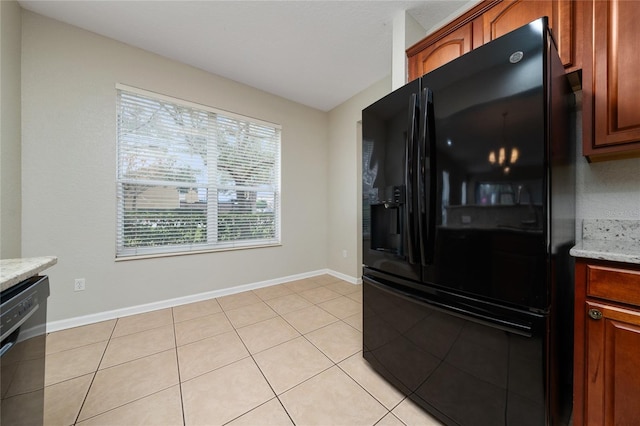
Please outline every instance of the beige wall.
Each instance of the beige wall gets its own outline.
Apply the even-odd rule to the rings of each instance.
[[[356,95],[344,103],[329,112],[329,154],[328,158],[329,200],[328,220],[330,232],[328,243],[328,268],[351,277],[361,278],[361,222],[362,218],[361,195],[361,173],[362,151],[360,136],[358,132],[358,123],[361,119],[361,110],[391,91],[391,77],[389,76]],[[342,256],[346,250],[347,257]]]
[[[202,71],[27,11],[23,11],[22,72],[23,256],[54,255],[59,257],[58,264],[48,271],[50,278],[49,321],[55,321],[147,304],[322,270],[327,267],[327,148],[328,114],[283,99]],[[282,245],[277,247],[128,261],[114,262],[115,234],[116,82],[130,85],[276,123],[282,125]],[[73,292],[74,278],[86,278],[86,291]]]
[[[0,258],[16,258],[21,256],[21,164],[20,160],[21,152],[21,118],[20,76],[21,52],[21,9],[17,2],[12,0],[0,1],[0,180]]]

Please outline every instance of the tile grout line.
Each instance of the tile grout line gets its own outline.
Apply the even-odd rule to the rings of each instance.
[[[407,397],[402,398],[392,409],[389,409],[357,380],[353,377],[345,370],[339,364],[347,359],[357,355],[359,351],[350,355],[338,362],[336,362],[331,359],[312,341],[305,335],[330,326],[339,321],[345,324],[351,328],[362,334],[362,332],[352,325],[347,322],[343,318],[335,317],[339,320],[331,323],[302,335],[305,339],[326,357],[333,363],[333,365],[300,383],[297,384],[283,393],[287,392],[303,383],[335,366],[364,391],[383,407],[387,412],[379,419],[374,424],[374,426],[381,422],[387,415],[391,414],[401,422],[406,425],[405,423],[392,413],[392,410],[399,406]],[[348,295],[355,293],[355,291],[347,294],[340,294],[341,297],[346,297],[351,300],[362,305],[362,302],[353,299]],[[319,305],[319,303],[314,303],[318,307],[331,315],[336,316]],[[334,300],[338,298],[336,298],[327,300]]]
[[[387,413],[380,418],[374,425],[379,423],[385,417],[389,414],[393,414],[392,411],[396,408],[403,402],[406,397],[404,397],[396,404],[390,409],[388,408],[377,398],[367,389],[355,378],[344,369],[338,364],[335,365],[343,372],[352,380],[362,389],[381,405],[383,408],[387,410]],[[357,353],[348,357],[341,361],[342,362],[352,357],[357,355]],[[398,417],[394,415],[396,418]]]
[[[74,421],[72,425],[76,425],[78,423],[80,415],[81,414],[87,400],[90,392],[92,388],[98,372],[100,370],[100,366],[103,360],[116,327],[118,322],[119,318],[117,318],[114,324],[102,354],[94,372],[93,371],[93,376],[89,385],[86,392]]]
[[[164,326],[153,327],[147,330],[143,330],[117,337],[113,337],[119,318],[116,318],[116,323],[107,341],[107,344],[99,362],[98,365],[84,399],[75,421],[73,424],[76,425],[78,422],[80,413],[85,403],[98,371],[105,371],[112,368],[120,366],[129,362],[140,360],[148,356],[156,355],[156,354],[170,351],[171,349],[164,350],[138,358],[133,359],[107,367],[101,370],[100,366],[103,361],[112,339],[116,339],[150,331]],[[170,386],[147,395],[142,396],[109,409],[82,420],[82,422],[94,418],[130,404],[164,391],[170,388]],[[175,339],[175,330],[174,332],[174,341]],[[177,360],[177,352],[176,354],[176,362]],[[183,423],[184,421],[184,414],[183,416]],[[172,313],[172,319],[173,317],[173,311]],[[181,397],[181,403],[182,401],[182,395]]]
[[[238,330],[229,319],[227,314],[223,307],[220,305],[227,319],[232,326],[233,330],[236,334],[238,338],[245,348],[249,356],[267,384],[282,407],[294,426],[296,425],[292,418],[288,411],[278,396],[272,385],[267,378],[262,370],[244,341],[237,331]],[[273,399],[269,399],[263,403],[245,412],[225,423],[225,425],[245,415],[268,402]],[[275,313],[279,316],[281,315],[274,310]],[[266,304],[262,299],[260,300]],[[255,295],[259,298],[261,297]],[[274,309],[270,307],[272,310]]]
[[[249,354],[255,366],[257,367],[265,381],[268,385],[294,426],[295,426],[295,422],[280,397],[280,396],[303,383],[323,373],[333,367],[338,365],[311,342],[307,339],[305,335],[298,330],[283,317],[280,313],[276,311],[259,296],[252,291],[254,295],[259,298],[261,302],[266,304],[271,309],[275,312],[277,317],[279,317],[299,333],[299,336],[258,352],[261,353],[265,351],[276,347],[296,339],[299,337],[303,337],[308,342],[323,354],[332,364],[332,365],[297,384],[279,394],[275,390],[265,375],[265,374],[256,360],[253,353],[249,349],[242,338],[239,334],[236,328],[230,320],[225,309],[221,306],[223,313],[224,311],[225,316],[232,326],[234,331]],[[270,401],[271,399],[243,413],[225,424],[235,420],[243,416]],[[293,293],[298,295],[312,304],[312,306],[317,306],[317,303],[312,302],[305,298],[300,293],[290,289]],[[340,295],[335,298],[337,298],[345,295]],[[255,324],[265,321],[264,320],[253,324]],[[315,288],[324,287],[323,285]],[[335,317],[340,321],[342,319]],[[252,323],[246,326],[253,325]],[[318,306],[321,310],[323,308]],[[324,328],[322,326],[318,329]],[[331,323],[332,324],[338,321],[336,321]]]
[[[348,359],[358,354],[361,350],[361,349],[357,352],[346,357],[338,362],[333,361],[328,355],[323,352],[321,348],[320,348],[304,334],[301,335],[321,353],[334,364],[333,365],[310,377],[281,393],[283,394],[325,372],[335,366],[354,382],[384,408],[387,412],[379,419],[374,424],[374,425],[378,424],[385,417],[393,411],[388,409],[384,404],[363,386],[360,382],[350,375],[347,371],[342,368],[339,364]],[[341,322],[352,328],[362,334],[362,332],[339,317],[338,321],[331,323],[307,333],[308,334],[330,326],[337,322]],[[406,398],[404,398],[392,408],[395,409]]]
[[[186,414],[184,406],[184,400],[183,396],[182,383],[180,369],[180,360],[178,352],[178,345],[177,340],[176,325],[174,311],[173,306],[171,309],[171,314],[173,330],[174,338],[174,344],[176,359],[176,364],[178,376],[178,386],[180,401],[181,412],[182,416],[183,426],[186,426]]]
[[[260,368],[259,364],[254,360],[264,377],[267,382],[274,392],[276,397],[287,414],[294,425],[295,426],[295,422],[280,397],[286,393],[306,382],[324,373],[330,369],[334,367],[338,367],[342,371],[337,363],[334,361],[326,354],[313,342],[307,337],[307,334],[320,330],[338,322],[344,322],[348,326],[354,329],[359,332],[356,328],[345,322],[340,318],[322,308],[318,303],[323,303],[329,300],[333,300],[342,297],[347,297],[346,295],[340,294],[334,298],[328,299],[317,303],[310,300],[306,298],[298,292],[293,293],[298,295],[320,309],[337,318],[337,321],[332,322],[316,329],[303,333],[296,329],[294,325],[288,322],[282,315],[278,314],[281,318],[299,332],[301,337],[303,338],[317,350],[326,358],[333,364],[311,376],[278,394],[275,391]],[[278,345],[274,346],[275,347],[284,344],[293,340],[297,339],[297,336],[295,339],[291,339],[286,342],[283,342]],[[323,285],[315,288],[327,287]],[[387,408],[378,401],[385,409]],[[274,347],[263,350],[265,351],[273,348]],[[355,380],[349,376],[352,380],[356,381]],[[251,356],[253,357],[253,353]],[[377,401],[377,399],[373,398]]]
[[[344,294],[326,287],[336,283],[337,282],[321,283],[314,282],[317,286],[310,289],[294,290],[289,287],[286,288],[292,293],[270,298],[266,300],[262,298],[252,290],[250,290],[259,300],[270,308],[275,314],[273,318],[279,318],[295,330],[298,334],[298,336],[268,348],[262,350],[253,355],[238,332],[238,328],[242,327],[236,327],[230,319],[227,312],[234,309],[225,310],[217,299],[217,303],[226,320],[229,322],[236,336],[240,341],[255,365],[284,410],[291,422],[295,425],[292,417],[282,401],[281,396],[302,384],[336,366],[353,381],[386,409],[386,407],[365,389],[362,386],[359,382],[352,377],[338,365],[339,363],[334,361],[306,336],[308,334],[322,329],[339,322],[346,324],[349,328],[362,333],[359,329],[344,320],[354,315],[352,315],[342,318],[330,312],[319,304],[332,300],[339,299],[343,297],[361,305],[362,302],[349,296],[355,296],[356,290]],[[302,337],[324,356],[330,361],[331,365],[321,371],[306,379],[277,394],[257,362],[254,356],[265,351],[284,344],[298,338]],[[267,300],[272,300],[281,297],[285,297],[291,295],[296,295],[304,300],[314,306],[319,308],[337,320],[303,334],[281,314],[268,304]],[[80,415],[88,400],[88,396],[94,386],[97,375],[109,349],[113,339],[130,336],[137,333],[141,333],[159,328],[164,326],[153,327],[148,330],[142,330],[121,336],[113,337],[121,318],[117,318],[107,340],[107,343],[101,355],[88,387],[81,402],[80,407],[75,417],[74,425],[79,422]],[[176,358],[176,365],[178,376],[179,395],[182,413],[182,423],[186,426],[186,415],[180,367],[180,360],[178,352],[177,332],[176,327],[176,318],[174,310],[175,307],[171,307],[171,313],[174,347],[173,347]],[[318,302],[314,302],[303,296],[302,292],[321,288],[325,288],[336,293],[336,296],[329,299]],[[101,415],[166,390],[172,386],[165,388],[144,396],[122,404],[102,412],[83,420],[84,421]],[[243,416],[261,406],[274,399],[271,398],[266,401],[252,408],[233,419],[231,421]],[[241,360],[237,360],[224,366],[220,366],[211,371],[230,365]],[[269,320],[267,319],[243,326],[244,327]],[[341,362],[356,354],[355,353],[338,362]],[[121,362],[110,367],[121,365],[126,362]],[[236,310],[251,304],[234,308]],[[193,342],[189,342],[189,344],[211,337],[211,336]],[[300,307],[298,310],[305,309]],[[129,359],[127,362],[134,361]],[[391,409],[386,411],[390,413]],[[135,360],[142,358],[142,357],[134,359]],[[153,352],[155,354],[160,352]],[[202,374],[210,373],[208,372]]]

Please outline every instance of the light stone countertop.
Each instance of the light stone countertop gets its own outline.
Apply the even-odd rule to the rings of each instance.
[[[575,257],[612,261],[636,264],[640,264],[640,221],[634,220],[613,220],[585,219],[583,222],[583,239],[579,242],[570,250],[570,254]]]
[[[51,256],[45,256],[43,257],[4,259],[0,259],[0,277],[1,291],[4,291],[21,282],[56,264],[57,262],[57,257]]]

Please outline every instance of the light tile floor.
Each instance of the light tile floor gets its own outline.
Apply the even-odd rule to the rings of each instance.
[[[324,275],[256,290],[52,333],[47,338],[45,413],[45,425],[293,425],[440,425],[377,375],[362,357],[362,299],[361,286],[350,284],[328,275]]]

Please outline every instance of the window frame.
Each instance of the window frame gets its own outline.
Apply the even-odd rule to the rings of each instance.
[[[174,97],[118,83],[116,87],[116,236],[115,261],[145,258],[184,255],[211,252],[270,247],[282,245],[281,234],[281,217],[282,197],[281,174],[282,125]],[[261,126],[273,129],[275,136],[273,182],[269,185],[240,186],[220,183],[217,178],[223,174],[217,169],[217,165],[205,164],[204,168],[208,176],[206,187],[207,192],[205,214],[207,225],[205,243],[195,243],[126,247],[125,238],[125,190],[120,187],[125,183],[143,184],[150,181],[155,185],[160,185],[161,180],[152,180],[139,179],[123,178],[121,168],[121,134],[120,129],[121,91],[130,95],[144,97],[156,101],[211,114],[252,126]],[[269,238],[234,240],[223,242],[218,239],[219,191],[233,187],[237,191],[251,191],[260,192],[260,189],[273,193],[273,217],[274,235]],[[178,182],[164,182],[179,189],[189,187],[202,188],[198,186],[192,186],[195,182],[176,181]],[[206,142],[209,150],[213,143],[216,152],[222,143],[218,140],[212,141]],[[207,133],[211,133],[216,125],[208,127]]]

